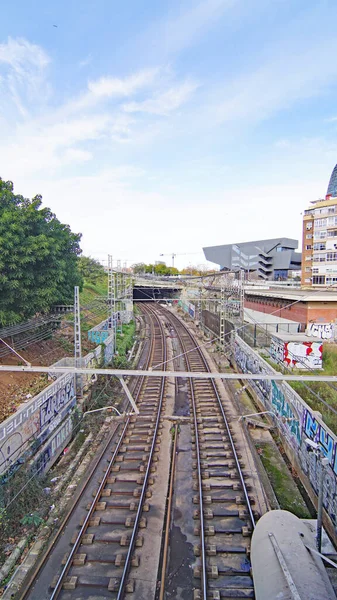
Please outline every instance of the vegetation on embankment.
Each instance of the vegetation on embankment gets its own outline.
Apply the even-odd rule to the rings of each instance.
[[[78,267],[78,257],[81,252],[80,245],[81,234],[74,234],[68,225],[62,224],[48,207],[42,208],[42,198],[38,195],[30,200],[14,193],[14,183],[0,179],[0,327],[18,323],[38,313],[49,311],[53,304],[68,304],[72,302],[74,286],[82,284],[82,277]]]
[[[281,509],[287,510],[301,518],[311,518],[310,513],[287,466],[282,457],[275,443],[273,441],[269,442],[259,442],[255,444],[258,451],[259,456],[267,474]]]
[[[127,368],[128,364],[128,353],[131,349],[134,342],[135,336],[135,321],[133,321],[128,324],[123,325],[122,329],[122,333],[117,333],[117,350],[118,354],[114,357],[113,362],[115,368]]]

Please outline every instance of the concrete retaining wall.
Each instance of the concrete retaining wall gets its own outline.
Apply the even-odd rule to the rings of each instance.
[[[274,419],[282,437],[286,453],[290,461],[294,466],[301,480],[313,502],[317,505],[318,482],[321,469],[324,468],[323,504],[326,512],[326,528],[335,541],[337,540],[337,436],[327,427],[320,413],[313,411],[297,393],[285,382],[280,382],[261,380],[253,380],[249,384],[262,409],[272,411],[275,415]],[[236,334],[232,340],[232,357],[238,371],[253,373],[277,374],[278,373]],[[318,443],[324,455],[329,458],[329,466],[323,467],[315,454],[307,450],[306,437]]]

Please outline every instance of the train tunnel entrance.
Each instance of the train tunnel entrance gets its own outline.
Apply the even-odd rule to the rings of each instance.
[[[171,300],[180,298],[181,287],[174,288],[162,287],[151,285],[147,286],[141,285],[143,286],[134,286],[133,293],[133,299],[135,302],[140,301],[154,301],[162,299]]]

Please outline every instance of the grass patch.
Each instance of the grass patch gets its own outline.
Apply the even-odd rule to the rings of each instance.
[[[271,443],[264,443],[258,442],[256,446],[261,460],[273,488],[281,509],[287,510],[300,518],[311,518],[310,513],[289,471],[276,446]]]
[[[127,353],[131,349],[134,342],[136,326],[134,320],[129,323],[122,326],[122,333],[117,333],[116,346],[118,354],[114,357],[113,361],[114,367],[119,368],[125,368],[128,366]]]
[[[105,274],[94,283],[85,280],[84,283],[83,288],[80,294],[80,299],[81,307],[91,303],[97,296],[103,297],[107,298],[108,288],[108,276],[109,275]]]

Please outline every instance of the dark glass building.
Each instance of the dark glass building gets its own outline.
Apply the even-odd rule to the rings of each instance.
[[[298,245],[297,240],[286,238],[277,238],[217,246],[203,248],[204,254],[206,259],[219,265],[221,270],[238,270],[243,269],[248,273],[256,272],[259,279],[283,280],[287,279],[289,275],[289,271],[300,271],[301,267],[301,253],[296,252]]]
[[[327,195],[331,195],[333,197],[337,197],[337,165],[336,165],[333,170],[331,175],[327,191]]]

